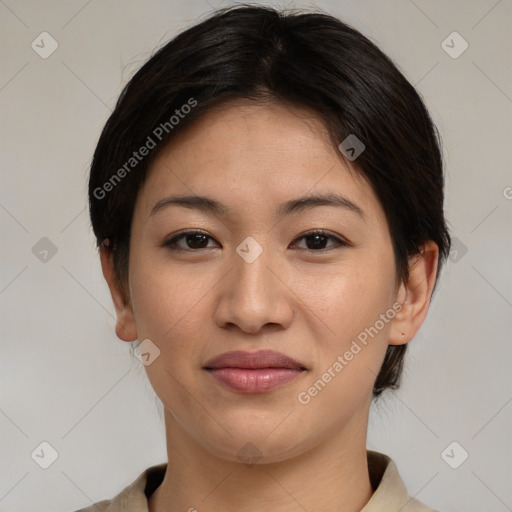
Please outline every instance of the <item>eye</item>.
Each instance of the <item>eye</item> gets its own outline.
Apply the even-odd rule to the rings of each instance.
[[[213,239],[208,235],[201,231],[186,231],[180,233],[164,243],[163,245],[170,248],[172,250],[188,250],[193,251],[197,249],[202,249],[209,248],[205,244],[208,239]],[[179,246],[177,242],[185,238],[186,247]]]
[[[306,250],[314,252],[321,252],[332,248],[333,247],[324,248],[325,243],[330,239],[335,241],[335,246],[348,246],[349,243],[323,230],[316,230],[303,234],[295,240],[300,240],[304,239],[309,240],[310,243],[306,242]]]
[[[200,249],[212,248],[208,246],[208,239],[213,240],[211,236],[201,231],[186,231],[178,234],[172,238],[164,242],[163,246],[169,247],[172,250],[181,250],[194,252]],[[313,252],[320,252],[331,249],[333,247],[324,247],[325,243],[330,240],[335,242],[334,247],[339,246],[349,246],[349,243],[323,230],[316,230],[304,234],[294,240],[293,245],[298,240],[307,239],[306,248],[299,248],[302,250],[307,250]],[[182,240],[185,241],[186,246],[177,244]]]

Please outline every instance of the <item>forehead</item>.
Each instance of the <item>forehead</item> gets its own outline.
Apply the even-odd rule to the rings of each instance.
[[[278,103],[256,104],[243,99],[218,105],[180,133],[163,149],[151,164],[145,184],[139,194],[140,204],[144,215],[148,216],[155,202],[172,193],[214,197],[233,206],[233,211],[262,206],[268,210],[275,204],[307,194],[340,193],[357,203],[376,221],[382,220],[383,213],[378,200],[368,182],[352,164],[342,158],[338,149],[333,146],[324,123],[315,112]]]

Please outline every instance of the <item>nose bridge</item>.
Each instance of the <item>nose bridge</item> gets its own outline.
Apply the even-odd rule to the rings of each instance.
[[[275,277],[268,267],[270,262],[267,260],[272,260],[269,247],[264,247],[251,238],[241,243],[237,248],[237,253],[234,257],[234,269],[232,287],[237,300],[242,306],[260,309],[272,302],[273,295],[279,292],[276,289]]]
[[[230,323],[238,325],[242,330],[249,332],[256,332],[264,325],[268,323],[276,323],[286,327],[293,316],[293,312],[286,293],[286,287],[276,275],[276,258],[269,247],[265,247],[253,238],[248,236],[236,249],[232,262],[232,270],[229,274],[228,281],[222,291],[218,313],[218,321],[223,324]]]

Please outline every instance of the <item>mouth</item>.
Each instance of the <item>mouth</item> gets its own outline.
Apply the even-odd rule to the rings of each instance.
[[[234,391],[251,394],[265,393],[282,386],[302,375],[307,369],[303,364],[281,353],[268,350],[262,350],[255,352],[237,351],[227,352],[208,361],[203,368],[220,384]]]

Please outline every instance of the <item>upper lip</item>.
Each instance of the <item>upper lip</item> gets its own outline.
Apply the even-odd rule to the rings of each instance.
[[[277,368],[306,369],[304,365],[297,361],[282,353],[270,350],[261,350],[256,352],[242,351],[233,351],[224,353],[209,360],[203,367],[207,369],[230,368],[243,368],[247,369],[268,368]]]

